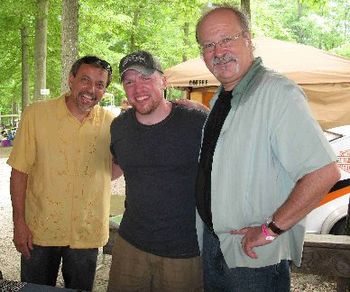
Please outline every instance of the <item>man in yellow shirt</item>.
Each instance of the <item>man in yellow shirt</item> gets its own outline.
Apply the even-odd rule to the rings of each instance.
[[[111,81],[112,69],[109,63],[94,56],[86,56],[74,62],[68,79],[70,92],[56,99],[37,102],[27,107],[22,116],[12,152],[7,162],[12,168],[10,187],[13,209],[14,233],[14,244],[21,255],[21,281],[40,284],[55,286],[60,263],[62,258],[62,272],[66,287],[83,290],[92,290],[95,273],[98,249],[108,241],[108,223],[111,186],[112,162],[109,149],[110,139],[109,128],[114,115],[98,105]]]

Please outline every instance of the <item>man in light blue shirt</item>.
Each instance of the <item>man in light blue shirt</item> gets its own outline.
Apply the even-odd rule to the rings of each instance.
[[[202,17],[197,24],[196,37],[202,51],[203,58],[208,68],[222,84],[211,102],[212,109],[203,131],[203,136],[197,181],[197,210],[204,224],[204,231],[198,226],[198,233],[201,244],[203,238],[203,256],[205,291],[290,291],[290,260],[300,266],[305,229],[303,219],[315,207],[339,178],[339,171],[335,162],[336,158],[316,121],[312,118],[304,93],[295,83],[264,67],[260,58],[254,58],[248,21],[240,11],[232,7],[224,6],[212,9]]]

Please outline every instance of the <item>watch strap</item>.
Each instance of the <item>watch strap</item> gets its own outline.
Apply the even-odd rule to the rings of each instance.
[[[281,229],[280,229],[273,220],[267,222],[267,227],[274,233],[278,235],[280,235],[286,231]]]

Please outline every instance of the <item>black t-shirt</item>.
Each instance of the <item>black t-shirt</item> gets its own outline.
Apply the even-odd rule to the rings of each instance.
[[[173,104],[171,112],[167,118],[155,125],[142,125],[136,119],[134,110],[130,109],[116,118],[111,124],[111,150],[115,160],[123,170],[126,183],[126,191],[125,212],[119,230],[120,236],[141,250],[161,256],[180,258],[185,258],[195,256],[199,254],[195,224],[195,186],[202,129],[206,117],[205,113]]]

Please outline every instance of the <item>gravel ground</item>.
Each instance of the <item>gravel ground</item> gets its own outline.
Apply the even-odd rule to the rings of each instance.
[[[12,224],[12,211],[9,190],[9,184],[10,168],[6,163],[6,159],[2,158],[0,160],[0,270],[2,271],[4,279],[18,281],[20,268],[19,266],[20,258],[19,254],[16,250],[12,242],[12,233],[13,229]],[[292,273],[292,291],[299,292],[327,292],[336,291],[336,286],[333,280],[328,278],[311,275],[304,275]],[[92,291],[101,292],[106,291],[108,280],[108,276],[111,260],[111,255],[102,255],[100,251],[98,259],[98,264],[95,281],[94,290]],[[113,185],[113,193],[122,194],[125,181],[121,180]],[[57,286],[62,286],[62,277],[59,277],[58,284]]]

